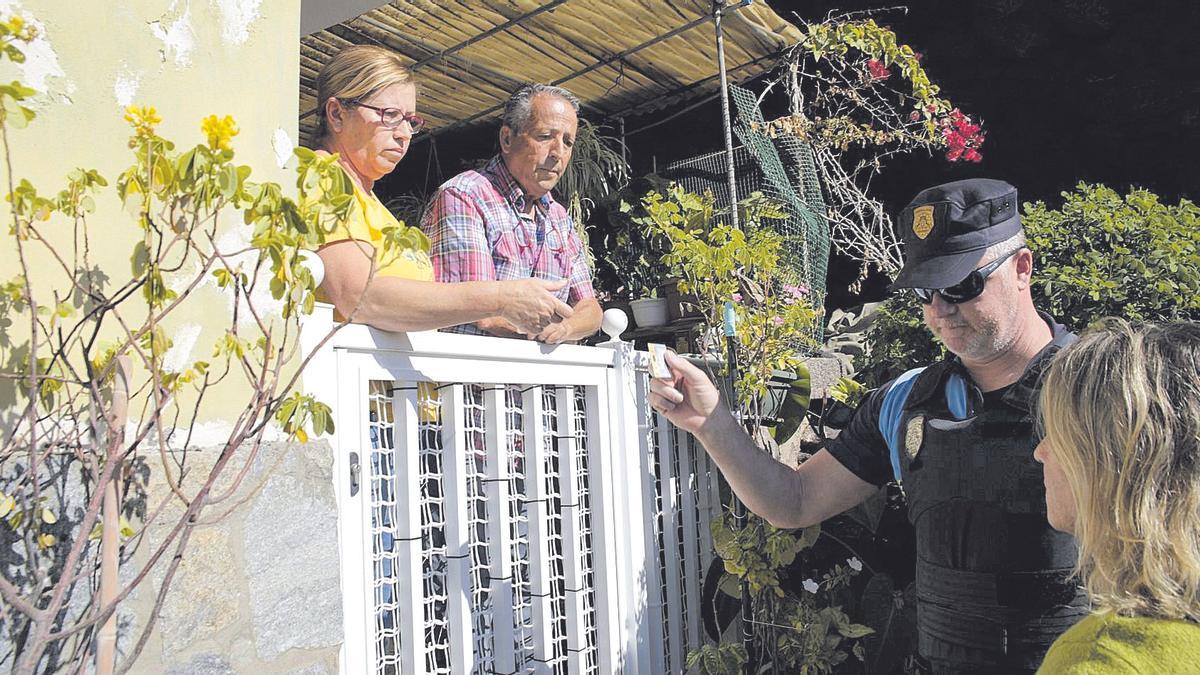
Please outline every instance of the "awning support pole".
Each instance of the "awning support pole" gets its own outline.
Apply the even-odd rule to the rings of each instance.
[[[628,165],[626,138],[625,118],[622,116],[617,118],[618,124],[618,128],[620,140],[622,162]]]
[[[714,20],[718,62],[722,121],[725,146],[727,157],[727,173],[730,201],[730,214],[732,227],[740,229],[736,180],[734,162],[731,121],[724,44],[722,21],[724,6],[723,0],[714,0]]]
[[[719,76],[722,122],[726,153],[726,163],[730,202],[730,223],[736,229],[740,229],[730,110],[722,22],[724,0],[714,0],[713,9]],[[749,675],[754,671],[754,640],[752,619],[753,615],[752,599],[748,582],[741,580],[741,634],[743,645],[749,658],[743,672]],[[730,369],[731,382],[738,382],[736,343],[731,300],[726,305],[727,363]],[[745,506],[735,495],[731,504],[736,526],[739,531],[746,527],[747,517]],[[734,395],[734,414],[738,413],[736,399]]]

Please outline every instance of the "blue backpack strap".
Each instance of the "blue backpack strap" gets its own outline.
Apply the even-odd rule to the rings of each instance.
[[[922,367],[907,371],[895,380],[884,396],[879,421],[879,429],[888,446],[894,477],[898,483],[901,479],[900,462],[900,452],[903,441],[901,423],[906,401],[916,382],[918,377],[926,368]],[[968,390],[966,380],[959,373],[953,373],[946,380],[945,393],[948,409],[957,420],[965,420],[968,416]]]
[[[895,380],[890,388],[885,392],[879,419],[879,429],[890,451],[890,458],[895,479],[899,482],[901,477],[900,466],[900,448],[903,441],[901,427],[900,429],[905,403],[916,381],[917,376],[926,369],[922,367],[907,371]]]
[[[945,386],[946,401],[950,412],[957,420],[965,420],[968,416],[968,391],[966,381],[959,373],[953,372],[947,379]]]

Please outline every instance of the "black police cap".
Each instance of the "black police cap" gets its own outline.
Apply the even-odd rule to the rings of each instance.
[[[987,248],[1011,238],[1021,231],[1016,188],[1005,182],[991,179],[975,178],[938,185],[920,192],[900,214],[899,226],[905,249],[905,263],[892,288],[945,288],[959,283],[978,267]]]

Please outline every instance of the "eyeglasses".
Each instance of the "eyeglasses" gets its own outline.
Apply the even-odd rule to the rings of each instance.
[[[967,302],[976,298],[983,292],[988,277],[1006,261],[1011,257],[1023,249],[1019,248],[973,271],[962,281],[952,286],[940,289],[920,288],[912,289],[920,301],[927,305],[932,303],[934,294],[939,294],[947,303],[956,304]]]
[[[392,130],[397,127],[403,122],[408,122],[412,133],[416,134],[424,127],[426,120],[422,117],[414,113],[406,113],[397,108],[382,108],[363,103],[356,100],[347,100],[346,104],[373,110],[379,114],[381,125]]]

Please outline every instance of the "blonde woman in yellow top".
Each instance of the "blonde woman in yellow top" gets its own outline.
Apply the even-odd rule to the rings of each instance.
[[[452,283],[434,283],[424,235],[412,239],[425,243],[384,259],[381,241],[384,228],[401,226],[371,191],[375,182],[392,171],[406,153],[413,137],[425,122],[416,112],[416,84],[400,56],[380,47],[361,45],[345,48],[326,64],[318,76],[318,152],[336,153],[353,186],[355,202],[348,220],[338,228],[318,252],[326,271],[320,294],[335,306],[338,315],[385,330],[398,331],[430,330],[495,317],[505,318],[525,334],[536,335],[550,323],[572,315],[572,308],[551,294],[566,282],[535,279]]]
[[[1056,639],[1038,672],[1052,675],[1167,674],[1200,673],[1200,325],[1183,322],[1133,327],[1122,321],[1111,321],[1088,332],[1056,356],[1042,386],[1041,407],[1044,435],[1033,456],[1044,464],[1047,518],[1054,528],[1074,534],[1080,553],[1076,568],[1092,602],[1093,613]]]

